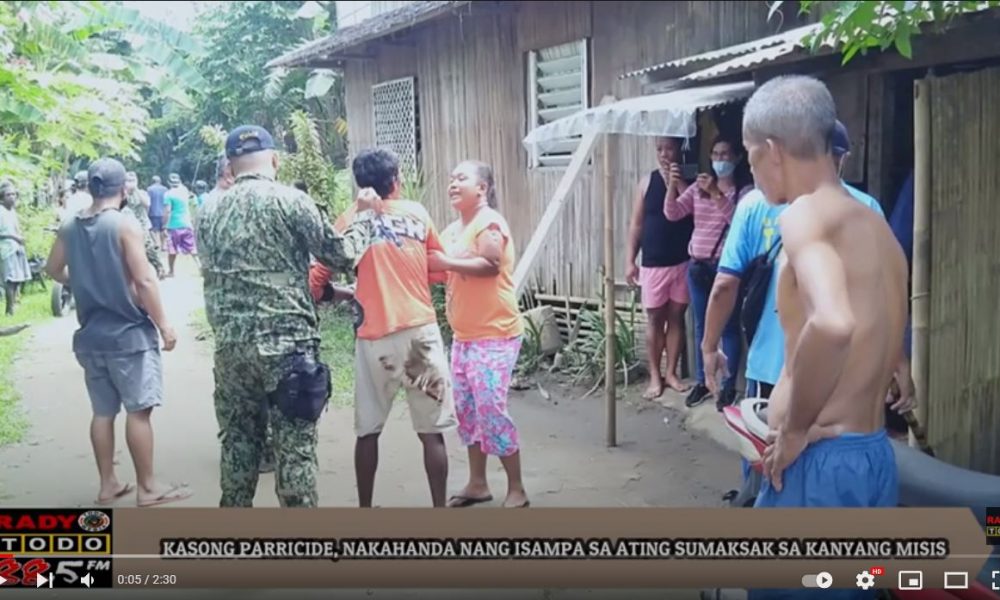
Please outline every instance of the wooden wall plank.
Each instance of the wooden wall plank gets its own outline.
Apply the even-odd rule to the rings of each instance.
[[[996,169],[996,158],[1000,153],[1000,116],[995,109],[1000,101],[1000,68],[931,79],[932,153],[930,360],[928,411],[929,441],[942,458],[960,466],[1000,475],[1000,442],[996,433],[1000,428],[1000,323],[996,316],[996,300],[1000,292],[1000,236],[996,236],[996,226],[1000,221],[1000,204],[996,200],[996,190],[1000,188],[1000,170]]]

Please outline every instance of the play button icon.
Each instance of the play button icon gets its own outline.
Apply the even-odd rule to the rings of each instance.
[[[827,589],[831,587],[833,583],[833,578],[831,574],[827,572],[822,572],[818,574],[808,574],[802,577],[802,586],[809,588],[816,588]]]

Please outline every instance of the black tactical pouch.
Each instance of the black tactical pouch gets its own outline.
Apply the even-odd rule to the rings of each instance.
[[[332,386],[329,368],[317,358],[316,353],[299,351],[288,356],[285,374],[275,391],[271,393],[271,401],[287,418],[303,420],[311,423],[317,421],[326,407],[332,394]]]

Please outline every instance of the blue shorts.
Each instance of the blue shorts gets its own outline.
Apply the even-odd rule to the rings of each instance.
[[[896,507],[898,503],[898,476],[894,451],[886,431],[884,429],[872,434],[847,434],[813,443],[783,472],[783,490],[779,493],[765,480],[754,507],[794,508],[799,507],[840,508],[859,508]]]
[[[898,503],[898,476],[894,452],[885,429],[872,434],[846,434],[810,445],[791,466],[784,471],[782,492],[776,492],[766,479],[763,484],[754,507],[791,508],[805,507],[828,508],[857,508],[896,507]],[[877,596],[877,590],[854,589],[748,590],[748,600],[767,599],[795,599],[852,600],[871,599]]]
[[[164,228],[163,217],[162,215],[148,215],[151,223],[151,230],[158,232],[162,232]]]

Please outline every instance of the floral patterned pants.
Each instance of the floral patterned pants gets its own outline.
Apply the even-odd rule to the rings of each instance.
[[[479,340],[470,342],[454,341],[451,356],[454,396],[459,424],[458,431],[463,443],[470,446],[478,443],[484,454],[503,457],[512,455],[520,449],[518,433],[507,407],[508,390],[522,341],[520,337],[508,339]]]

